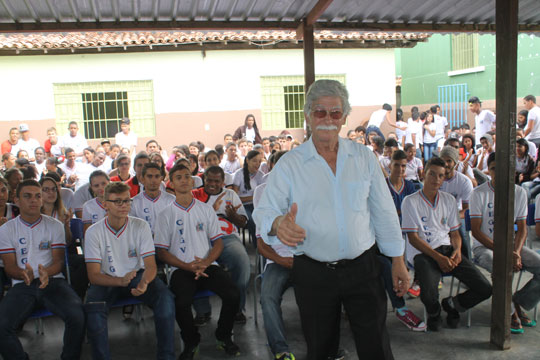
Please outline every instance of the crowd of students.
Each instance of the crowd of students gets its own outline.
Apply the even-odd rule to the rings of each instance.
[[[280,306],[283,292],[293,284],[290,274],[294,259],[288,246],[264,243],[251,216],[265,189],[267,177],[280,158],[301,144],[288,133],[261,138],[253,115],[248,114],[243,125],[212,149],[199,142],[174,147],[169,156],[156,140],[148,140],[143,151],[137,148],[137,137],[130,129],[130,119],[124,118],[114,144],[104,138],[96,148],[89,147],[76,122],[70,122],[67,134],[60,138],[54,128],[48,129],[44,146],[30,136],[27,124],[9,130],[9,139],[1,144],[3,168],[0,180],[0,298],[0,353],[7,360],[26,356],[16,333],[37,305],[46,307],[66,322],[62,358],[79,359],[85,328],[95,359],[110,359],[106,318],[111,305],[120,297],[135,296],[153,309],[156,329],[158,359],[175,359],[174,319],[180,328],[184,347],[179,359],[192,359],[198,351],[201,337],[197,329],[212,318],[208,298],[193,299],[199,290],[211,290],[223,300],[215,334],[218,346],[231,356],[241,353],[232,336],[234,324],[245,323],[246,288],[250,279],[250,260],[238,232],[246,228],[251,241],[266,260],[261,293],[262,312],[270,349],[276,359],[295,359],[286,339]],[[468,100],[477,125],[471,130],[467,123],[450,130],[437,105],[422,113],[415,107],[406,123],[399,108],[395,122],[390,116],[391,106],[387,104],[372,115],[366,127],[360,126],[347,134],[348,139],[368,146],[378,159],[401,222],[407,248],[406,259],[416,278],[408,294],[420,298],[427,311],[426,323],[407,308],[404,297],[397,297],[392,284],[391,259],[379,254],[383,280],[398,319],[413,331],[439,331],[442,325],[441,310],[445,310],[448,327],[458,327],[460,314],[491,296],[491,284],[476,266],[492,271],[495,152],[495,114],[482,108],[477,96]],[[524,311],[534,308],[540,299],[540,255],[523,245],[528,234],[525,224],[528,202],[540,202],[540,167],[536,150],[540,144],[540,110],[533,95],[523,99],[528,112],[520,112],[516,158],[516,178],[514,271],[527,270],[534,274],[531,280],[513,296],[512,333],[523,333],[523,326],[537,325]],[[438,301],[441,273],[454,275],[467,286],[466,292]],[[73,216],[82,220],[84,228],[83,250],[73,241],[70,225]],[[64,251],[69,263],[71,286],[63,279]],[[397,130],[384,137],[379,127],[386,120]],[[465,230],[466,210],[470,211],[473,242]],[[336,344],[335,360],[344,357]],[[129,317],[131,308],[125,307],[124,314]]]

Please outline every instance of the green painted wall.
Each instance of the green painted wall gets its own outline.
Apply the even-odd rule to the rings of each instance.
[[[402,75],[402,87],[401,91],[402,105],[428,104],[437,102],[437,86],[467,83],[470,95],[475,95],[484,100],[495,99],[495,35],[481,35],[478,42],[479,50],[479,66],[485,66],[485,70],[481,72],[454,76],[448,76],[448,71],[452,71],[451,35],[444,35],[434,34],[426,43],[420,43],[412,49],[396,49],[396,64],[399,59],[401,64],[396,66],[396,75]],[[520,33],[518,47],[518,69],[517,96],[522,97],[529,94],[540,95],[540,37]]]

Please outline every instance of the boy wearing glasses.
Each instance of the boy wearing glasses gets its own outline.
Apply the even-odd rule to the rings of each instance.
[[[157,359],[175,359],[174,350],[174,301],[172,295],[165,285],[156,275],[155,250],[149,225],[143,220],[128,216],[131,207],[130,190],[129,186],[121,182],[114,182],[106,186],[104,194],[104,205],[108,215],[88,229],[85,240],[85,257],[90,285],[85,306],[88,336],[92,347],[92,355],[94,359],[111,359],[108,345],[107,314],[111,306],[119,297],[135,296],[153,309],[157,341]]]
[[[64,228],[62,224],[53,218],[40,213],[42,202],[41,186],[34,180],[23,180],[16,189],[15,201],[20,210],[20,216],[0,226],[0,252],[6,274],[12,279],[12,287],[0,304],[0,353],[4,359],[28,359],[17,336],[17,330],[28,318],[36,306],[45,307],[65,322],[64,345],[61,356],[62,359],[76,359],[80,357],[82,341],[84,336],[84,313],[80,299],[64,279],[61,272],[63,265],[65,243]]]
[[[222,307],[215,334],[219,348],[224,350],[229,355],[239,355],[239,347],[231,340],[235,314],[239,308],[240,294],[230,277],[215,263],[223,250],[222,233],[219,227],[219,221],[213,207],[193,198],[192,192],[193,182],[190,169],[179,163],[170,170],[169,175],[175,191],[176,201],[169,207],[161,213],[156,223],[154,243],[160,260],[173,267],[173,271],[170,282],[170,288],[175,295],[176,309],[176,319],[181,331],[181,335],[184,342],[184,349],[178,360],[193,359],[199,348],[200,335],[194,323],[191,307],[195,293],[199,290],[210,290],[217,294],[222,300]]]

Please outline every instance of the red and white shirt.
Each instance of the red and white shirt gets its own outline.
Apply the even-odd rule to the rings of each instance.
[[[155,247],[165,249],[180,260],[187,263],[194,261],[195,257],[206,258],[209,254],[212,242],[220,239],[223,235],[220,229],[218,218],[212,207],[195,199],[190,204],[186,209],[175,201],[172,206],[168,207],[159,214],[156,224],[156,229],[154,237],[154,243]]]
[[[38,267],[40,264],[46,267],[51,265],[53,261],[52,250],[65,248],[65,238],[64,227],[62,223],[55,219],[46,215],[41,215],[39,219],[33,223],[27,223],[20,216],[6,223],[0,227],[0,254],[14,253],[16,256],[17,266],[23,270],[28,262],[32,268],[34,273],[34,278],[39,278]],[[12,279],[12,286],[23,281],[21,280]],[[52,276],[58,278],[63,278],[62,272]]]
[[[129,216],[122,228],[117,231],[111,227],[106,217],[93,225],[87,230],[85,237],[84,249],[85,259],[86,263],[101,263],[101,273],[116,277],[122,277],[127,273],[131,271],[137,271],[144,268],[144,258],[155,255],[155,250],[149,225],[144,220]]]
[[[155,230],[155,223],[159,213],[172,204],[175,200],[176,197],[164,191],[160,191],[156,198],[149,197],[146,192],[143,191],[135,196],[131,206],[130,215],[144,220],[148,223],[154,235]]]

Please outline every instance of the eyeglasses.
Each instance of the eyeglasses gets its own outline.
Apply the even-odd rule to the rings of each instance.
[[[121,162],[123,163],[119,163],[118,166],[128,166],[131,164],[128,162]]]
[[[117,206],[120,206],[130,204],[132,203],[132,199],[120,200],[122,199],[118,199],[116,200],[107,200],[105,201],[113,203]]]
[[[55,187],[42,187],[42,191],[46,193],[50,193],[57,192],[57,188]]]
[[[338,120],[342,118],[344,113],[340,110],[332,110],[328,111],[324,109],[316,109],[312,111],[312,112],[315,117],[321,119],[326,118],[329,113],[331,119]]]

